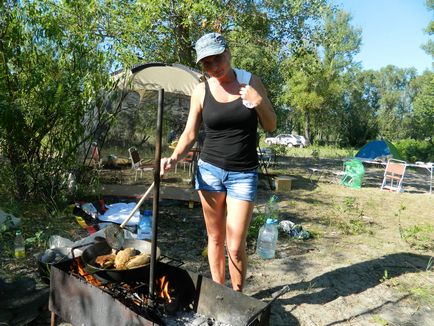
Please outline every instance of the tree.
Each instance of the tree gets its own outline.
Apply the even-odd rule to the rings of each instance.
[[[423,49],[434,58],[434,42],[433,40],[429,40],[427,43],[422,46]],[[434,33],[434,21],[432,20],[429,24],[426,29],[426,32],[427,34],[432,36]],[[426,0],[426,5],[429,11],[430,9],[430,11],[434,10],[434,0]]]
[[[98,13],[100,8],[97,2],[77,1],[53,2],[36,0],[31,2],[1,1],[0,6],[0,63],[0,150],[11,162],[8,166],[15,182],[18,196],[22,199],[33,196],[51,199],[57,192],[62,183],[63,176],[76,162],[79,146],[85,139],[85,116],[103,105],[104,98],[99,90],[110,87],[108,71],[102,68],[107,66],[106,53],[99,48],[100,38],[95,34],[94,18]]]
[[[370,140],[376,138],[378,134],[377,114],[380,96],[374,82],[376,77],[376,72],[371,70],[367,71],[362,71],[358,68],[349,70],[345,75],[345,84],[349,86],[345,88],[341,104],[343,107],[340,124],[341,140],[341,145],[348,146],[359,147],[365,144]]]
[[[346,12],[332,8],[325,9],[323,28],[316,30],[310,42],[297,49],[285,62],[285,68],[284,77],[286,81],[286,87],[281,99],[294,108],[295,119],[299,125],[303,125],[304,134],[307,139],[311,140],[313,135],[339,138],[336,126],[339,121],[341,108],[339,104],[343,95],[344,85],[343,74],[354,65],[353,58],[360,46],[360,31],[351,27],[349,23],[351,18]]]
[[[116,118],[117,111],[112,109],[114,101],[108,97],[106,91],[113,87],[108,73],[118,69],[126,69],[138,63],[160,61],[169,63],[178,62],[194,66],[194,41],[205,32],[218,31],[224,34],[232,45],[234,62],[241,68],[248,69],[262,77],[276,103],[282,86],[279,63],[286,53],[292,53],[314,35],[327,4],[327,0],[263,1],[225,0],[218,1],[204,0],[165,0],[89,1],[45,0],[19,1],[8,0],[0,2],[0,64],[0,150],[10,161],[9,167],[18,190],[19,197],[37,196],[52,197],[62,184],[62,175],[77,165],[77,156],[82,144],[87,144],[96,137],[106,137],[99,131],[107,130]]]
[[[390,65],[378,70],[375,83],[380,95],[378,117],[377,115],[380,136],[394,140],[408,137],[408,130],[406,126],[411,119],[413,113],[411,104],[412,100],[412,96],[409,85],[416,75],[416,68],[400,68]]]
[[[412,132],[411,136],[416,139],[422,140],[428,138],[433,142],[434,130],[434,73],[427,71],[421,76],[417,77],[414,81],[415,86],[417,90],[414,98],[413,105],[414,116],[411,130]]]

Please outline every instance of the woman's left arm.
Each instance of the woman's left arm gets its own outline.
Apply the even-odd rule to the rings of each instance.
[[[253,104],[257,112],[260,124],[265,131],[271,132],[276,129],[276,115],[269,99],[268,100],[267,92],[262,82],[258,76],[252,75],[250,85],[242,85],[240,92],[241,98]]]

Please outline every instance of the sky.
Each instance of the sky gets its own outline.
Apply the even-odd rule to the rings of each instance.
[[[360,51],[355,60],[361,62],[363,69],[371,69],[378,70],[390,64],[394,65],[400,68],[408,68],[415,67],[420,75],[426,69],[432,69],[432,57],[421,49],[421,45],[425,43],[429,40],[430,36],[424,31],[433,17],[434,12],[428,10],[425,4],[425,0],[334,0],[334,3],[341,6],[345,11],[351,14],[352,18],[351,24],[355,27],[362,29],[362,43]]]

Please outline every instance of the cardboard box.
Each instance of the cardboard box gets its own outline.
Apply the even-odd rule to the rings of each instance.
[[[295,178],[287,176],[277,176],[276,178],[275,176],[275,181],[276,191],[281,192],[287,192],[291,190],[292,186],[292,181],[296,179]]]

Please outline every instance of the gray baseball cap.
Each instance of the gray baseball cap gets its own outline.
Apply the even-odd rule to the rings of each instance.
[[[227,47],[227,43],[222,35],[218,33],[208,33],[203,36],[196,41],[195,48],[197,57],[196,62],[197,63],[202,59],[209,56],[216,55],[223,53]]]

